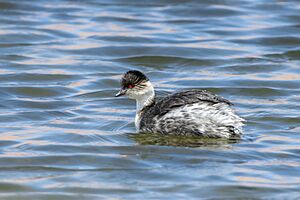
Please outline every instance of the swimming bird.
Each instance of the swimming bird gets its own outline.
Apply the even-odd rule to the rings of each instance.
[[[175,93],[158,100],[155,96],[155,90],[148,77],[142,72],[135,70],[131,70],[123,74],[121,81],[121,90],[114,96],[118,97],[126,94],[131,99],[136,99],[136,108],[135,125],[138,132],[165,134],[201,136],[211,138],[225,138],[240,137],[242,134],[242,128],[244,120],[235,113],[231,102],[217,95],[205,90],[197,89],[188,90]]]

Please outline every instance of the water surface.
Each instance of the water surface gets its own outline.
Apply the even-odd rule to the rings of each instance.
[[[95,1],[47,0],[34,1],[0,0],[0,198],[4,200],[26,199],[53,199],[57,200],[76,199],[230,199],[300,199],[300,115],[300,5],[297,0],[277,1],[228,0],[180,1]],[[159,95],[183,89],[202,88],[214,92],[232,101],[238,113],[248,121],[243,138],[237,141],[161,138],[144,135],[134,135],[135,130],[133,121],[135,112],[135,103],[125,98],[113,98],[119,86],[120,75],[130,69],[142,70],[150,77]]]

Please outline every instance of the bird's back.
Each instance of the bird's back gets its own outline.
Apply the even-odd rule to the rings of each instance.
[[[232,104],[227,100],[221,97],[204,90],[195,89],[176,93],[168,96],[144,108],[140,113],[141,117],[140,118],[139,127],[141,132],[152,132],[164,134],[191,135],[199,135],[209,137],[224,137],[228,138],[232,136],[237,136],[241,135],[241,129],[244,120],[236,115],[231,107]]]

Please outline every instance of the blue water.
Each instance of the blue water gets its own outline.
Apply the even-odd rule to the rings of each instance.
[[[300,3],[296,0],[277,1],[273,0],[213,0],[194,1],[190,0],[154,1],[104,1],[39,0],[32,1],[0,0],[0,200],[53,199],[57,200],[76,199],[281,199],[300,199],[300,12]],[[214,92],[232,101],[238,114],[247,120],[244,135],[239,141],[193,139],[134,134],[135,102],[126,98],[115,98],[121,75],[129,69],[141,70],[149,76],[160,96],[182,89],[201,88]]]

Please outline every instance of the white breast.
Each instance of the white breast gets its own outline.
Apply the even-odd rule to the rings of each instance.
[[[140,124],[141,116],[140,112],[137,111],[136,115],[135,116],[135,126],[137,131],[141,130],[140,129]]]

